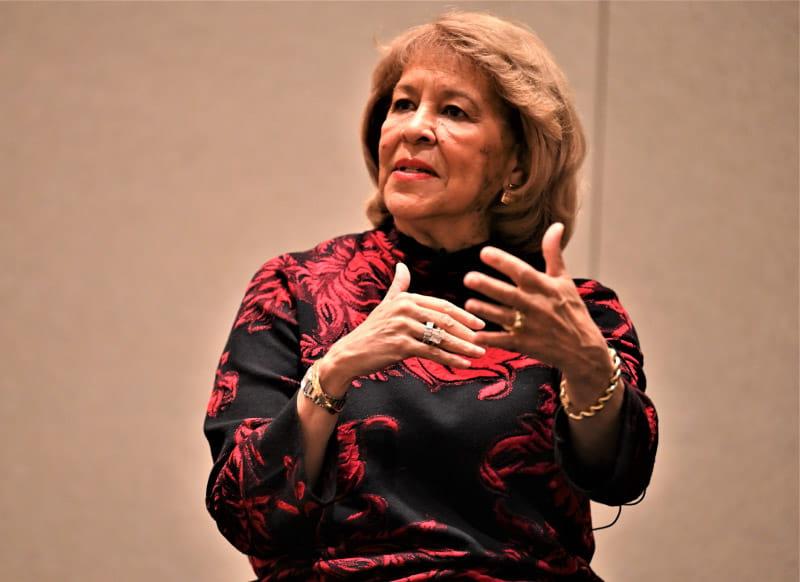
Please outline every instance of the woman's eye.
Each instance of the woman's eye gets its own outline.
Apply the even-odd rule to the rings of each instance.
[[[410,99],[404,98],[398,98],[392,103],[391,110],[394,111],[404,111],[412,108],[413,104]]]
[[[443,108],[443,113],[449,117],[456,119],[464,119],[467,117],[465,112],[457,106],[453,105],[448,105]]]

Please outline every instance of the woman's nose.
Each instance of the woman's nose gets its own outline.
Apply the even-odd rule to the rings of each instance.
[[[402,131],[402,136],[404,140],[412,143],[434,143],[436,140],[436,134],[434,128],[434,120],[432,115],[430,115],[427,109],[420,107],[405,119]]]

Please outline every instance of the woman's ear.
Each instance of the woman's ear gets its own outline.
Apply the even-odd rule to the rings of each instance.
[[[509,163],[510,171],[507,175],[509,179],[504,183],[507,185],[509,184],[520,185],[525,183],[530,175],[527,166],[527,162],[528,162],[524,147],[518,143],[514,147],[513,153]]]
[[[518,167],[515,167],[511,174],[510,183],[518,186],[525,183],[527,179],[527,173],[522,169]]]

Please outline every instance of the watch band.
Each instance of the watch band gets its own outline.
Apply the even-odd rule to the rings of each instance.
[[[336,414],[342,411],[346,402],[346,395],[341,398],[335,398],[327,394],[321,386],[318,375],[317,365],[318,361],[315,361],[309,368],[301,381],[301,390],[304,396],[308,398],[315,404],[323,408],[331,414]]]

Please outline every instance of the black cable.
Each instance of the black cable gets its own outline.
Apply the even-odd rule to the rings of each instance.
[[[609,528],[616,524],[619,519],[621,515],[623,506],[632,506],[636,505],[640,503],[644,500],[646,493],[646,488],[639,497],[639,498],[634,501],[627,503],[622,504],[618,506],[618,510],[616,515],[612,521],[608,524],[596,528],[592,528],[593,532]]]
[[[616,515],[614,519],[608,524],[600,527],[592,528],[592,532],[597,531],[609,528],[613,526],[619,519],[621,515],[622,509],[622,505],[620,505],[619,507],[618,505],[618,510]]]

